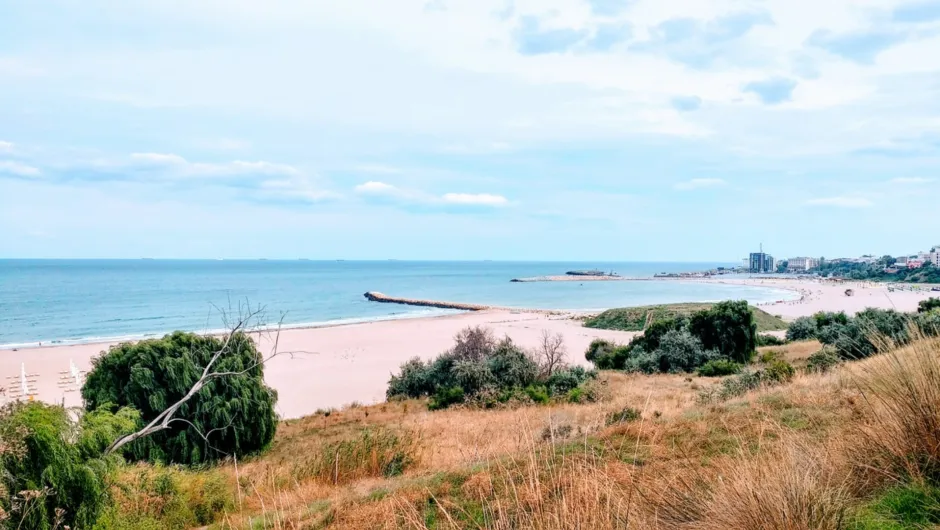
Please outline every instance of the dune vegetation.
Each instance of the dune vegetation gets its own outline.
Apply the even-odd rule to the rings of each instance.
[[[902,345],[885,336],[869,337],[877,351],[862,359],[845,359],[815,338],[758,348],[742,372],[710,377],[685,372],[644,374],[602,370],[590,381],[596,394],[591,400],[517,398],[495,403],[459,403],[442,410],[429,410],[430,397],[396,399],[373,406],[354,405],[280,423],[270,447],[257,454],[193,466],[104,460],[100,477],[108,501],[84,517],[82,529],[189,528],[250,529],[341,528],[644,529],[916,529],[940,525],[940,338],[909,326]],[[34,493],[4,491],[5,524],[12,520],[10,510],[22,510]],[[128,414],[95,431],[95,418],[86,415],[86,432],[113,432],[134,417]],[[24,434],[21,423],[0,422],[4,442]],[[0,447],[5,469],[23,453]],[[102,444],[86,436],[80,447],[92,452]],[[55,407],[29,404],[47,411]]]
[[[682,303],[672,304],[611,309],[585,319],[584,324],[588,328],[628,331],[643,331],[651,322],[680,317],[690,317],[695,313],[712,308],[716,304],[708,303]],[[759,308],[751,306],[759,332],[777,331],[787,329],[787,323],[778,317],[774,316]]]

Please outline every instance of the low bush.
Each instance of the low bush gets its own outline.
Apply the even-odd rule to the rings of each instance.
[[[825,347],[807,358],[806,371],[809,373],[826,373],[841,362],[841,360],[837,353],[830,347]]]
[[[773,335],[763,334],[758,334],[756,343],[757,347],[776,346],[781,346],[787,344],[787,340],[777,337]]]
[[[740,364],[724,359],[719,359],[710,361],[701,366],[697,371],[697,375],[704,377],[718,377],[737,374],[741,372],[742,368]]]
[[[769,363],[764,370],[767,380],[774,383],[787,383],[791,381],[795,374],[795,369],[791,364],[784,360],[780,359],[776,359]]]
[[[534,356],[519,348],[508,338],[498,341],[493,340],[490,332],[481,328],[472,328],[458,334],[455,347],[432,361],[424,362],[417,358],[403,364],[399,373],[391,376],[387,390],[387,399],[430,397],[428,405],[431,410],[443,409],[456,404],[465,403],[487,407],[510,402],[546,403],[555,398],[562,398],[570,401],[591,400],[593,395],[589,392],[573,392],[596,377],[596,372],[579,367],[568,367],[564,362],[564,348],[561,340],[546,334],[551,351],[539,351],[536,356],[544,360],[542,364],[535,361]],[[602,352],[606,346],[598,344],[595,350]]]
[[[612,412],[606,415],[605,425],[609,426],[617,424],[627,423],[640,420],[642,417],[641,412],[637,409],[628,406],[621,410]]]
[[[815,339],[818,330],[817,321],[814,317],[801,317],[791,322],[787,329],[786,336],[787,341],[798,341]]]
[[[749,362],[756,347],[757,331],[754,314],[745,301],[720,303],[694,313],[689,317],[682,315],[651,321],[642,335],[634,337],[627,346],[616,346],[604,341],[594,341],[584,356],[601,369],[618,369],[633,372],[653,373],[658,372],[691,372],[710,361],[725,358],[743,364]]]
[[[919,301],[917,312],[920,313],[927,313],[940,308],[940,298],[936,297],[931,297],[930,299]]]
[[[762,353],[759,359],[760,363],[768,364],[772,362],[783,358],[783,352],[780,350],[769,350],[763,353]]]

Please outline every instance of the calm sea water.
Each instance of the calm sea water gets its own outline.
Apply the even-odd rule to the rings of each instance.
[[[509,283],[511,278],[561,274],[572,269],[597,268],[630,277],[649,277],[658,272],[694,271],[727,264],[705,263],[636,263],[335,261],[39,260],[0,260],[0,348],[12,348],[50,342],[70,343],[156,335],[176,329],[191,330],[217,329],[223,327],[218,309],[232,307],[243,301],[265,306],[268,322],[282,320],[289,325],[307,325],[422,316],[449,312],[369,302],[362,297],[365,291],[379,291],[392,296],[502,305],[510,307],[585,310],[664,303],[745,299],[755,303],[793,297],[790,293],[765,288],[662,281],[634,282],[583,282]]]

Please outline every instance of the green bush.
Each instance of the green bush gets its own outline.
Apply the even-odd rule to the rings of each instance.
[[[447,387],[440,388],[430,400],[428,406],[429,410],[441,410],[455,404],[463,403],[465,399],[465,393],[462,387],[457,386],[447,388]]]
[[[787,329],[786,336],[787,341],[799,341],[815,339],[818,330],[817,321],[814,317],[801,317],[791,322]]]
[[[773,335],[763,334],[758,334],[756,343],[757,347],[776,346],[781,346],[787,344],[787,341]]]
[[[594,393],[577,393],[572,396],[571,392],[596,377],[596,373],[579,367],[555,366],[551,373],[542,367],[528,354],[507,338],[500,341],[492,340],[491,332],[478,328],[463,330],[456,338],[456,346],[432,361],[426,363],[416,358],[404,363],[399,374],[391,376],[387,390],[387,398],[406,397],[417,398],[430,396],[429,407],[434,410],[465,402],[487,407],[512,401],[543,403],[557,397],[570,400],[593,399]]]
[[[756,348],[757,325],[753,314],[746,301],[727,301],[716,304],[709,309],[697,313],[693,315],[689,326],[691,333],[699,339],[706,350],[715,350],[722,356],[743,364],[749,363]]]
[[[720,302],[691,315],[691,319],[681,316],[654,321],[648,325],[643,334],[634,338],[628,345],[610,348],[609,344],[595,343],[589,349],[585,356],[601,369],[617,369],[643,373],[693,371],[711,360],[725,358],[744,364],[750,361],[756,346],[757,327],[753,313],[745,301],[735,302]]]
[[[612,412],[607,414],[605,422],[605,425],[609,426],[617,424],[627,423],[640,420],[642,417],[641,412],[637,409],[628,406],[621,410]]]
[[[108,404],[139,409],[143,421],[148,422],[185,395],[202,374],[204,368],[216,352],[226,349],[215,365],[215,370],[240,374],[213,379],[196,395],[181,406],[175,417],[188,421],[174,423],[167,429],[127,445],[125,455],[133,459],[185,464],[196,464],[221,459],[233,454],[242,455],[258,452],[268,446],[275,434],[277,419],[275,411],[276,393],[264,383],[262,358],[250,337],[240,333],[233,335],[227,344],[220,338],[180,332],[176,332],[160,338],[116,345],[95,360],[82,389],[86,410],[91,411]],[[207,442],[201,433],[211,433]]]
[[[604,339],[593,339],[585,353],[585,358],[590,362],[594,362],[598,359],[607,355],[617,347],[617,344]]]
[[[918,304],[918,313],[927,313],[936,309],[940,309],[940,298],[936,297],[932,297],[928,299],[920,301]]]
[[[697,375],[704,377],[718,377],[737,374],[741,372],[742,368],[740,364],[734,362],[726,359],[718,359],[707,362],[697,370]]]
[[[786,383],[791,381],[795,374],[795,369],[791,364],[784,360],[780,359],[776,359],[771,362],[764,370],[767,380],[777,383]]]
[[[65,408],[34,402],[17,402],[0,408],[0,506],[7,515],[6,527],[44,530],[65,525],[75,528],[91,528],[108,502],[108,481],[119,458],[101,456],[104,449],[115,439],[134,430],[138,424],[138,414],[130,409],[121,409],[115,414],[102,410],[86,415],[76,423]]]
[[[809,373],[825,373],[839,364],[841,360],[837,353],[832,348],[824,347],[819,351],[809,356],[807,360],[806,371]]]

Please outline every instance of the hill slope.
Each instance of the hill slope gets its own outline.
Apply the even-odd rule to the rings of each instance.
[[[715,304],[707,303],[684,303],[680,304],[673,304],[611,309],[585,320],[584,327],[624,331],[642,331],[648,322],[679,316],[690,316],[694,313],[711,307]],[[751,306],[760,332],[783,330],[787,328],[787,323],[781,319],[755,307]]]

